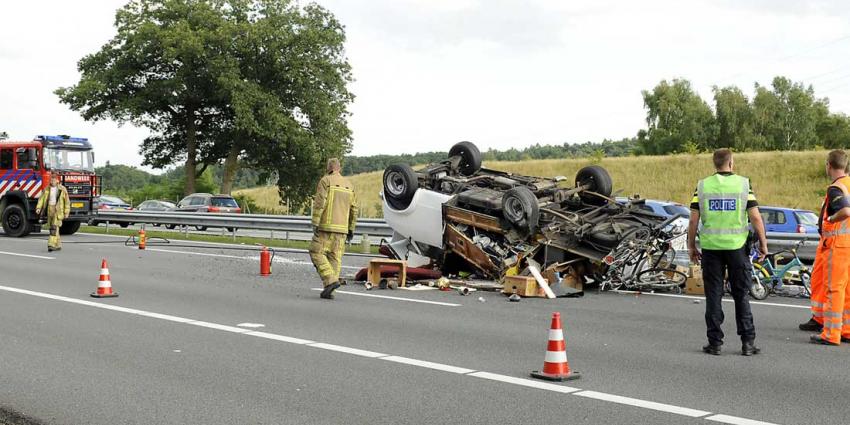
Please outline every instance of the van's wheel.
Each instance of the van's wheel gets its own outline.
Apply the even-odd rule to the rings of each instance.
[[[537,197],[526,187],[522,186],[518,186],[508,190],[503,196],[502,201],[503,216],[518,230],[524,234],[532,234],[537,230],[539,219],[539,206]]]
[[[404,210],[409,206],[415,193],[418,188],[418,178],[414,170],[408,164],[393,164],[386,168],[383,175],[383,188],[384,196],[388,204],[393,208],[397,210]]]
[[[130,223],[124,222],[123,223],[119,223],[119,224],[121,228],[125,228],[129,227]]]
[[[6,207],[2,216],[2,223],[5,234],[11,237],[22,237],[28,235],[31,230],[30,223],[28,222],[26,214],[23,208],[20,204],[11,204]]]
[[[166,229],[172,230],[176,228],[176,225],[174,224],[165,224]]]
[[[81,223],[80,221],[69,221],[67,222],[63,222],[62,226],[60,227],[59,232],[62,235],[71,235],[75,233],[80,229]]]
[[[481,169],[482,163],[482,156],[476,145],[467,141],[463,141],[453,145],[449,152],[449,157],[460,156],[461,160],[458,167],[461,174],[465,176],[470,176],[476,173]]]
[[[194,226],[197,231],[205,231],[207,230],[207,226]]]
[[[575,183],[577,187],[588,185],[587,190],[601,195],[606,197],[610,197],[613,189],[612,180],[609,174],[603,167],[596,165],[592,165],[580,169],[576,175]],[[606,199],[591,194],[581,193],[579,197],[586,203],[594,205],[602,205],[608,202]]]

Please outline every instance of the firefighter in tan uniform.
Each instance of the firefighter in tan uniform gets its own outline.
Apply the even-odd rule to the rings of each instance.
[[[70,211],[70,202],[67,189],[60,184],[60,178],[58,174],[53,174],[50,179],[50,186],[43,192],[37,203],[36,210],[36,214],[40,217],[42,211],[47,210],[47,224],[49,227],[48,250],[49,252],[61,250],[61,244],[59,230],[62,225],[62,220],[68,218]]]
[[[342,174],[339,159],[333,158],[328,161],[327,168],[328,173],[319,182],[313,204],[312,224],[314,229],[314,234],[309,250],[311,259],[322,280],[324,288],[321,294],[322,299],[333,299],[333,291],[340,287],[339,280],[342,257],[344,253],[346,243],[352,239],[356,223],[358,210],[353,186]]]

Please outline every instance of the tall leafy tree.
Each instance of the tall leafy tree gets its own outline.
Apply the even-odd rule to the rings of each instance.
[[[716,148],[724,147],[733,148],[738,151],[752,150],[757,148],[757,140],[754,132],[753,113],[748,99],[739,88],[732,86],[720,88],[714,85],[713,89],[715,105],[716,137],[711,147]]]
[[[756,92],[753,102],[754,119],[756,132],[763,138],[765,150],[796,150],[809,149],[817,145],[819,141],[817,130],[818,120],[825,116],[825,111],[829,111],[826,99],[817,99],[811,86],[805,86],[801,83],[794,83],[786,77],[775,77],[770,88],[755,84]]]
[[[117,35],[94,54],[86,56],[77,64],[82,76],[76,85],[56,90],[61,100],[88,120],[111,119],[150,128],[151,134],[140,146],[146,164],[161,168],[180,160],[185,162],[186,194],[195,190],[195,180],[208,166],[225,161],[225,172],[221,189],[229,192],[240,161],[278,176],[278,186],[292,199],[304,203],[326,157],[344,155],[350,148],[351,133],[347,126],[348,106],[353,99],[346,87],[351,78],[343,47],[345,39],[343,28],[331,13],[314,3],[303,7],[291,0],[134,0],[116,13]]]
[[[647,111],[647,130],[639,132],[639,142],[644,153],[651,154],[664,154],[674,152],[682,152],[686,144],[696,144],[704,148],[708,146],[713,137],[714,127],[714,116],[708,104],[693,90],[689,81],[681,79],[675,79],[671,82],[663,80],[651,91],[642,91],[644,106]]]

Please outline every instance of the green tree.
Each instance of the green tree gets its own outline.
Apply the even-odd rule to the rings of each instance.
[[[716,148],[726,147],[733,148],[737,151],[745,151],[757,148],[757,140],[754,133],[753,112],[749,100],[739,88],[732,86],[720,88],[714,85],[713,89],[715,105],[715,116],[717,132],[711,147]]]
[[[326,158],[346,153],[350,147],[350,132],[347,126],[347,107],[353,98],[345,86],[351,79],[343,48],[345,38],[342,25],[326,10],[314,4],[302,7],[292,0],[133,0],[116,13],[117,34],[97,52],[86,56],[77,64],[82,76],[76,85],[56,90],[61,100],[88,120],[112,119],[150,128],[152,135],[143,141],[140,150],[147,164],[161,169],[178,161],[184,161],[185,177],[184,194],[196,191],[196,180],[210,166],[225,161],[221,190],[229,192],[240,160],[279,177],[278,184],[290,198],[302,202],[308,196]]]
[[[820,145],[828,149],[839,149],[850,148],[850,117],[842,113],[832,113],[825,116],[820,120],[817,126],[817,132]]]
[[[812,148],[819,143],[817,128],[819,120],[828,112],[828,105],[826,99],[817,99],[811,86],[806,87],[801,83],[794,83],[784,77],[775,77],[772,82],[772,87],[769,89],[756,83],[756,92],[753,102],[753,107],[755,130],[762,142],[760,147],[769,150],[802,150]]]
[[[702,147],[707,147],[713,138],[714,126],[714,116],[708,104],[693,90],[689,81],[680,79],[675,79],[670,83],[663,79],[652,91],[641,91],[647,113],[646,121],[648,129],[638,134],[642,152],[649,154],[663,154],[681,152],[687,142],[693,142]]]

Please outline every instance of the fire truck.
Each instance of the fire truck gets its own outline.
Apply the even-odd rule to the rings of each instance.
[[[39,135],[32,141],[18,141],[0,140],[0,224],[7,236],[22,237],[32,232],[41,232],[41,218],[35,212],[38,199],[48,190],[51,175],[59,174],[63,185],[67,188],[70,201],[70,213],[60,229],[60,234],[69,235],[78,231],[82,222],[88,221],[96,210],[93,199],[99,195],[100,187],[99,178],[94,171],[94,153],[91,145],[86,138],[76,138],[63,135],[57,136]]]

